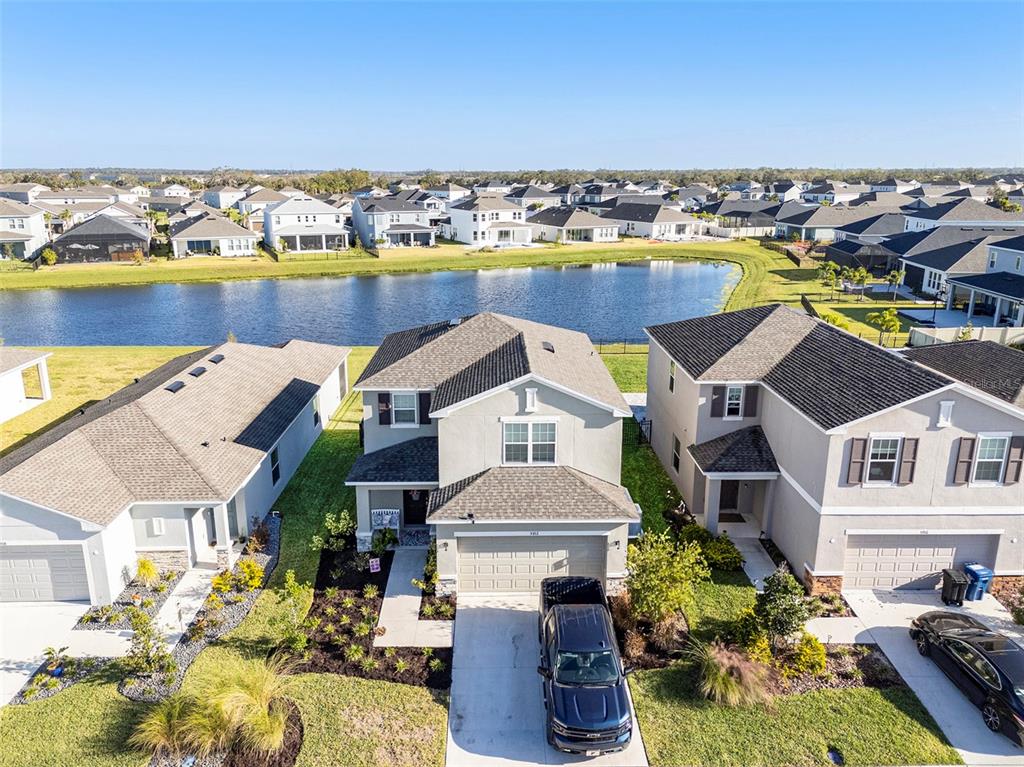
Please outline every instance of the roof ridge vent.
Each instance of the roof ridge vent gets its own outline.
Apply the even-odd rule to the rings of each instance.
[[[555,348],[552,342],[548,341],[542,341],[542,348],[546,351],[551,353],[555,353]]]
[[[209,361],[214,364],[218,364],[224,360],[224,355],[219,353],[215,354],[209,358]]]
[[[458,317],[451,319],[448,323],[450,327],[456,327],[462,324],[462,319]]]
[[[172,393],[176,393],[185,387],[185,382],[178,380],[176,380],[166,386],[165,390]]]
[[[202,366],[198,366],[189,371],[189,375],[198,378],[206,372],[206,368]]]

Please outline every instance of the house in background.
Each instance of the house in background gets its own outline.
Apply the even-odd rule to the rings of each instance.
[[[357,198],[353,206],[352,215],[353,226],[363,246],[369,249],[399,247],[430,246],[434,245],[434,229],[430,224],[427,210],[410,202],[388,197],[389,198]]]
[[[262,188],[252,192],[245,197],[237,201],[236,207],[242,215],[248,227],[254,231],[263,232],[263,212],[266,207],[283,201],[290,198],[274,190],[266,188]]]
[[[298,252],[307,251],[326,251],[347,249],[349,245],[349,232],[345,224],[342,212],[325,202],[302,194],[265,207],[263,213],[264,242],[272,249]]]
[[[560,194],[542,189],[534,185],[518,186],[503,197],[507,200],[529,210],[539,210],[547,207],[560,205],[562,199]]]
[[[80,203],[101,203],[108,204],[118,200],[117,191],[112,187],[84,187],[76,189],[67,189],[39,192],[35,197],[34,201],[57,205],[68,205]]]
[[[171,183],[169,184],[158,184],[151,187],[151,196],[160,197],[192,198],[192,192],[188,187],[178,183]]]
[[[220,210],[225,210],[232,207],[235,207],[238,202],[246,196],[245,192],[234,187],[225,185],[205,190],[202,194],[202,200],[213,208]]]
[[[34,258],[41,249],[46,245],[48,238],[45,213],[43,209],[9,199],[0,199],[0,259],[22,260]]]
[[[447,202],[443,199],[435,196],[429,192],[420,190],[409,190],[395,193],[390,199],[411,204],[418,208],[426,211],[429,225],[436,228],[442,218],[446,217]]]
[[[357,547],[368,549],[375,531],[391,527],[401,541],[432,530],[437,541],[438,590],[443,593],[537,592],[541,578],[557,574],[599,577],[614,592],[625,578],[625,559],[629,530],[641,518],[637,507],[621,484],[622,419],[632,412],[585,334],[502,315],[484,313],[388,334],[354,387],[363,397],[364,454],[356,460],[345,482],[356,489]]]
[[[28,204],[34,202],[39,193],[53,191],[45,185],[34,183],[13,183],[0,185],[0,198],[9,199]]]
[[[984,272],[970,275],[948,276],[949,289],[946,298],[946,309],[953,308],[958,297],[966,297],[966,322],[978,319],[974,324],[980,324],[983,318],[991,317],[989,324],[995,327],[1003,326],[1019,328],[1024,326],[1024,235],[1011,238],[988,241]]]
[[[870,184],[870,191],[875,192],[885,192],[904,193],[922,186],[915,180],[902,180],[890,177],[882,181]]]
[[[476,183],[472,188],[473,193],[477,195],[485,195],[489,194],[504,195],[512,191],[513,185],[509,182],[494,180],[487,180]]]
[[[560,206],[542,209],[533,214],[527,219],[533,229],[533,240],[564,243],[583,242],[616,242],[619,237],[619,226],[614,223],[572,206]]]
[[[449,205],[450,222],[442,227],[445,238],[473,245],[496,247],[528,244],[532,242],[532,227],[526,222],[524,209],[498,195],[475,195]]]
[[[64,232],[53,241],[52,246],[57,255],[57,263],[86,263],[108,261],[133,262],[136,253],[141,253],[143,258],[148,258],[150,253],[150,233],[148,223],[102,214],[90,218]]]
[[[82,601],[109,605],[136,573],[138,557],[150,558],[160,569],[229,568],[242,552],[242,540],[263,520],[346,393],[348,348],[292,340],[278,348],[229,343],[179,356],[116,393],[55,426],[0,459],[0,601]]]
[[[428,187],[425,191],[432,195],[445,201],[450,204],[459,200],[472,194],[471,190],[457,184],[449,182]]]
[[[997,582],[1019,583],[1024,571],[1024,495],[1021,484],[1024,455],[1024,353],[996,346],[997,354],[974,353],[974,343],[950,345],[948,362],[940,367],[910,350],[902,357],[788,307],[776,304],[649,327],[647,416],[652,422],[652,447],[701,524],[713,532],[727,531],[733,539],[766,537],[773,541],[812,593],[850,589],[935,588],[943,570],[972,560],[994,569]]]
[[[987,263],[989,244],[1013,237],[1015,230],[983,227],[938,227],[934,229],[906,233],[893,237],[883,243],[883,247],[895,253],[904,272],[903,284],[916,292],[929,296],[944,296],[947,292],[949,279],[953,277],[966,276],[985,272]]]
[[[257,245],[259,238],[258,234],[237,224],[222,216],[204,213],[176,222],[170,226],[169,236],[174,259],[197,255],[214,255],[226,257],[251,256],[258,254]]]
[[[943,226],[954,226],[959,227],[982,226],[1022,227],[1024,233],[1024,213],[1003,211],[999,208],[968,197],[913,211],[907,211],[906,228],[907,232],[920,231]]]
[[[397,194],[398,192],[421,190],[421,185],[415,178],[406,177],[390,182],[388,186],[389,191],[393,194]]]
[[[669,241],[692,238],[702,233],[704,225],[701,220],[692,215],[661,204],[621,203],[599,216],[606,221],[617,224],[622,235]]]
[[[53,353],[36,350],[14,348],[0,345],[0,423],[4,423],[52,398],[48,373],[47,360]]]

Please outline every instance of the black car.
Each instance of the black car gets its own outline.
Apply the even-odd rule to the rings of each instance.
[[[984,722],[990,730],[1002,733],[1024,746],[1024,648],[966,615],[942,611],[933,611],[921,615],[912,622],[910,633],[921,655],[930,656],[944,672],[981,710]]]

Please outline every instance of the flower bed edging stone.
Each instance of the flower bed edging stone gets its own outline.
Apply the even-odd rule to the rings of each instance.
[[[251,559],[264,567],[264,578],[262,587],[241,594],[242,599],[234,603],[225,600],[224,607],[217,611],[218,625],[208,629],[200,636],[190,638],[188,628],[171,653],[177,665],[177,672],[169,680],[167,675],[154,675],[150,677],[130,677],[122,681],[118,688],[121,694],[133,701],[144,702],[156,702],[174,693],[180,688],[187,670],[201,651],[238,626],[246,616],[262,592],[278,560],[280,537],[280,517],[268,516],[265,522],[268,533],[267,545],[263,552],[243,556],[236,562],[232,572],[238,572],[238,563],[245,559]],[[191,625],[207,616],[207,608],[203,607]]]

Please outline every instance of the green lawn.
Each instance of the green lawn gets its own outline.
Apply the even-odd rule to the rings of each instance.
[[[649,445],[639,445],[628,439],[624,441],[622,455],[622,483],[629,491],[634,502],[640,505],[643,513],[643,529],[652,533],[668,528],[662,511],[678,506],[681,497],[676,487],[672,482]]]

